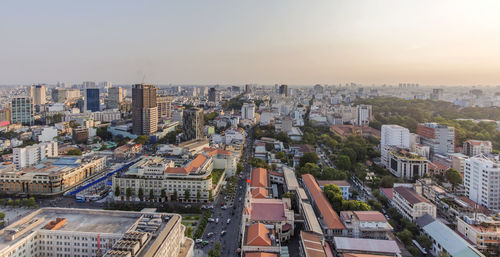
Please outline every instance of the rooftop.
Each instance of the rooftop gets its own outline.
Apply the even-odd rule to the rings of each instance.
[[[395,187],[393,190],[410,203],[413,204],[421,203],[422,202],[431,204],[430,203],[430,202],[422,196],[418,195],[416,191],[410,188],[404,187]]]
[[[263,168],[256,168],[252,170],[251,175],[251,181],[250,186],[253,187],[268,187],[268,181],[267,174],[267,170]]]
[[[285,211],[285,207],[283,201],[280,199],[252,199],[251,206],[251,220],[258,221],[282,221],[286,220]]]
[[[300,235],[302,244],[307,257],[327,257],[327,251],[330,251],[326,249],[325,250],[324,244],[327,244],[323,241],[321,236],[315,233],[300,231]]]
[[[247,229],[246,245],[253,246],[270,246],[272,245],[272,241],[269,235],[272,232],[268,229],[267,229],[265,225],[261,223],[257,223],[249,226]]]
[[[343,180],[317,180],[318,184],[322,187],[329,184],[337,185],[339,187],[349,187],[350,185],[347,181]]]
[[[348,252],[352,251],[355,252],[376,253],[397,255],[401,253],[401,252],[397,244],[394,240],[386,240],[370,239],[358,238],[338,237],[334,237],[334,243],[337,251]]]

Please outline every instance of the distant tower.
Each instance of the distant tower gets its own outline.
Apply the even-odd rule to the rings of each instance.
[[[279,88],[279,94],[286,96],[284,97],[288,96],[288,86],[283,84],[283,86],[282,84]]]
[[[107,108],[118,108],[123,100],[123,91],[121,87],[111,87],[112,88],[109,88],[108,93],[109,107]]]
[[[251,94],[252,88],[253,87],[249,84],[246,84],[245,87],[245,94]]]
[[[46,89],[45,85],[31,85],[30,88],[30,95],[33,100],[33,104],[36,105],[44,105],[46,102]]]
[[[13,99],[12,97],[11,108],[11,115],[12,123],[21,123],[24,125],[28,126],[32,126],[34,123],[34,118],[33,99],[30,97],[14,97]]]
[[[208,101],[211,102],[216,102],[216,89],[213,87],[209,89],[208,94]]]
[[[158,112],[156,94],[156,89],[154,85],[137,84],[132,87],[132,105],[133,133],[139,135],[146,134],[144,135],[149,135],[157,132],[158,120]]]
[[[88,110],[92,112],[96,112],[100,110],[100,106],[99,89],[95,88],[88,88],[83,90],[85,90],[85,100],[84,98],[85,104],[85,110]]]
[[[183,117],[183,129],[184,135],[186,140],[199,139],[203,138],[204,134],[203,132],[204,122],[203,110],[199,108],[192,108],[190,109],[184,110]]]

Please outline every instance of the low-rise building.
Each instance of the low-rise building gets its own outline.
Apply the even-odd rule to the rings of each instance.
[[[101,256],[174,257],[192,257],[194,242],[184,236],[185,226],[181,224],[181,215],[173,214],[149,212],[134,212],[62,208],[42,208],[31,213],[1,230],[2,237],[0,247],[0,256],[78,256],[82,257]]]
[[[388,239],[388,235],[392,228],[383,214],[377,211],[340,211],[340,217],[343,223],[347,227],[349,237],[361,238],[384,239]]]
[[[366,239],[362,238],[336,237],[334,237],[333,241],[337,257],[365,256],[378,256],[391,257],[400,256],[401,252],[396,242],[392,240]]]
[[[140,152],[142,151],[142,144],[135,144],[131,143],[133,144],[126,144],[116,148],[113,152],[113,156],[115,160],[124,160],[129,159],[135,156]]]
[[[101,173],[106,169],[106,157],[90,156],[88,157],[72,157],[46,158],[36,165],[24,168],[20,170],[12,171],[0,171],[0,192],[7,194],[51,195],[62,193],[80,184],[84,181]]]
[[[426,158],[415,153],[408,152],[407,150],[398,147],[390,146],[386,146],[382,149],[381,160],[382,158],[382,163],[395,177],[402,178],[413,179],[416,177],[422,177],[428,173],[428,161]]]
[[[436,217],[436,206],[430,202],[430,201],[419,195],[416,191],[411,188],[405,187],[395,187],[393,191],[393,204],[396,209],[406,218],[413,221],[422,216],[426,214]]]
[[[300,231],[300,248],[299,257],[326,257],[333,256],[333,253],[328,243],[324,241],[323,237],[320,235],[312,232]]]
[[[492,152],[492,145],[491,141],[473,140],[468,140],[464,142],[463,149],[463,153],[468,156],[470,157],[475,156],[481,154],[488,154]]]
[[[489,247],[499,247],[500,243],[500,221],[496,220],[489,216],[482,214],[475,214],[475,217],[464,216],[463,218],[457,217],[457,231],[468,240],[473,243],[476,248],[483,252],[487,251]]]
[[[432,243],[431,253],[435,256],[442,252],[452,257],[458,257],[462,256],[473,257],[483,257],[485,256],[481,253],[460,236],[447,226],[441,222],[430,215],[426,214],[427,215],[422,216],[415,221],[417,225],[421,230],[424,235],[428,236]]]

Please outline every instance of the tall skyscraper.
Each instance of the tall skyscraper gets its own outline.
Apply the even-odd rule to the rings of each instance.
[[[46,103],[46,89],[45,85],[31,85],[30,88],[30,95],[33,100],[33,104],[36,105],[42,105]]]
[[[216,89],[212,87],[212,88],[209,89],[208,94],[208,101],[211,102],[216,102]]]
[[[157,98],[158,114],[159,118],[164,118],[169,119],[172,117],[172,113],[171,104],[172,100],[171,97],[165,96],[158,96]]]
[[[118,108],[120,105],[123,99],[123,91],[121,87],[110,87],[108,91],[108,108]]]
[[[184,136],[186,140],[199,139],[203,138],[204,134],[203,131],[204,123],[204,119],[203,110],[199,108],[193,108],[185,110],[184,109],[183,120],[183,128]]]
[[[149,135],[157,132],[158,120],[158,111],[156,93],[157,89],[154,85],[137,84],[132,87],[132,105],[133,133],[139,135]]]
[[[288,86],[283,84],[283,86],[282,84],[279,88],[279,94],[281,95],[288,96]]]
[[[22,124],[27,126],[31,126],[34,124],[34,120],[33,116],[34,112],[33,105],[33,101],[31,97],[15,97],[12,99],[11,106],[11,113],[12,123],[22,123]]]
[[[250,94],[252,90],[252,86],[250,84],[246,84],[245,87],[245,92],[246,94]]]
[[[86,89],[85,90],[85,100],[84,98],[85,104],[85,110],[89,110],[92,112],[96,112],[100,110],[99,90],[100,89],[94,88],[88,88]]]
[[[358,126],[368,126],[371,120],[372,114],[372,107],[371,105],[367,105],[361,104],[356,107],[357,114],[356,117],[356,122]]]

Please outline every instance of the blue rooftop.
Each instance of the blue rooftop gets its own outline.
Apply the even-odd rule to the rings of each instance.
[[[51,164],[58,166],[74,166],[76,167],[80,165],[80,158],[76,157],[64,157],[60,158]]]

